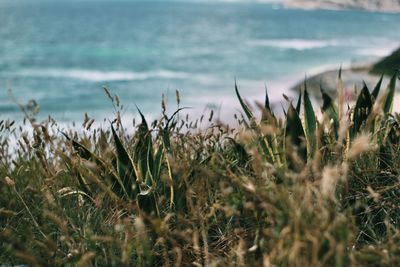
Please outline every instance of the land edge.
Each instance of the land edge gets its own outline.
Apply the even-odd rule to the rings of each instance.
[[[380,1],[359,2],[357,1],[324,1],[302,0],[284,0],[282,5],[286,8],[293,9],[318,10],[356,10],[372,12],[395,13],[400,12],[400,5],[394,1],[387,0],[383,3]]]
[[[381,63],[398,55],[400,48],[399,48],[386,57],[384,57],[372,63],[350,64],[342,69],[341,74],[343,85],[346,92],[349,92],[349,96],[351,99],[351,95],[357,95],[351,93],[361,89],[365,83],[370,90],[375,87],[382,74],[384,74],[384,79],[383,86],[387,85],[392,74],[388,71],[376,69],[376,66]],[[336,92],[340,67],[336,68],[330,69],[317,73],[297,82],[289,90],[293,92],[297,92],[300,90],[304,90],[306,84],[308,90],[313,98],[317,99],[321,99],[321,88],[329,94],[335,96]],[[398,84],[396,89],[400,89],[400,84]],[[392,66],[393,69],[400,66]]]

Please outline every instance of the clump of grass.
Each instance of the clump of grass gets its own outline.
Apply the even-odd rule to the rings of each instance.
[[[138,109],[141,120],[133,133],[122,126],[119,113],[122,107],[118,98],[105,90],[114,106],[116,118],[107,129],[93,128],[94,122],[87,115],[81,131],[58,130],[53,119],[40,123],[29,117],[33,132],[29,134],[9,121],[1,121],[0,172],[0,262],[8,265],[23,264],[31,266],[133,266],[209,265],[250,266],[396,266],[400,264],[399,206],[400,200],[398,173],[400,167],[399,150],[400,115],[391,113],[396,81],[396,73],[385,90],[381,90],[381,80],[372,92],[364,85],[354,106],[345,108],[339,74],[337,101],[323,91],[322,116],[318,119],[306,87],[294,106],[290,99],[284,117],[276,116],[269,105],[268,94],[260,108],[263,116],[257,119],[235,86],[236,93],[243,112],[235,129],[212,120],[213,114],[207,114],[194,121],[180,116],[180,97],[177,92],[178,109],[170,115],[163,102],[161,118],[150,124]],[[10,150],[10,135],[18,142]]]

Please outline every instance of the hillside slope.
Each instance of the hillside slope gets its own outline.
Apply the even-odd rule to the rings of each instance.
[[[284,3],[286,7],[293,8],[318,9],[357,9],[374,11],[395,12],[400,12],[400,0],[285,0]]]
[[[345,88],[347,88],[350,92],[354,85],[358,88],[362,88],[365,82],[369,88],[373,88],[383,73],[387,83],[389,78],[393,75],[396,69],[400,69],[400,48],[397,49],[388,56],[385,57],[373,64],[367,64],[364,66],[353,66],[347,69],[342,69],[342,80]],[[320,87],[333,94],[336,92],[338,69],[330,70],[312,76],[307,78],[307,87],[313,96],[320,97]],[[292,87],[292,90],[297,91],[304,85],[304,81],[302,80]],[[399,84],[396,88],[400,89]]]
[[[395,51],[389,56],[385,58],[384,58],[375,64],[374,65],[371,70],[372,73],[379,73],[377,74],[383,73],[391,75],[394,73],[395,69],[400,69],[400,48]]]

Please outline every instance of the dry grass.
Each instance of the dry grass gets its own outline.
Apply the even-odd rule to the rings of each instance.
[[[119,118],[120,100],[107,91],[108,96],[115,106],[117,117],[108,129],[95,129],[90,118],[86,119],[82,131],[60,133],[52,120],[38,123],[31,117],[32,134],[28,134],[8,121],[1,122],[0,171],[0,263],[9,265],[24,264],[30,266],[311,266],[400,266],[400,185],[398,177],[399,164],[399,116],[390,114],[390,85],[379,112],[373,112],[372,103],[363,98],[351,109],[335,113],[338,109],[325,98],[324,107],[325,118],[318,123],[307,94],[303,94],[303,111],[290,105],[286,118],[276,118],[269,108],[268,100],[263,108],[263,119],[256,119],[237,93],[245,111],[235,130],[211,120],[205,129],[197,129],[196,124],[208,119],[208,114],[196,121],[169,116],[163,107],[161,119],[148,126],[144,115],[134,134],[123,128]],[[9,141],[12,135],[17,141],[16,148],[11,152]]]

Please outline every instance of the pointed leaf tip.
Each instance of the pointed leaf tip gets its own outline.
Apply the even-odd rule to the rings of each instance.
[[[384,75],[382,74],[372,93],[371,94],[374,98],[376,100],[379,94],[381,87]]]
[[[267,86],[265,84],[265,109],[269,110],[270,112],[271,110],[270,103],[269,99]]]
[[[306,135],[308,144],[308,153],[311,157],[313,155],[317,148],[316,135],[316,127],[317,123],[315,114],[307,89],[305,89],[304,94],[304,111],[305,131]]]
[[[254,115],[253,114],[242,98],[240,94],[235,79],[235,91],[240,104],[248,119],[250,120],[254,119]]]
[[[295,110],[296,110],[296,111],[299,115],[301,110],[301,105],[302,93],[300,88],[299,90],[299,95]]]

